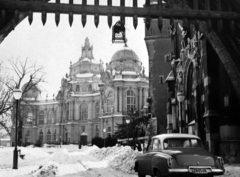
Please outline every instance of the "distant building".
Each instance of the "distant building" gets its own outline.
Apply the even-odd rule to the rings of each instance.
[[[53,95],[53,99],[39,100],[40,90],[35,86],[22,97],[21,106],[21,118],[19,122],[23,125],[20,130],[19,141],[25,144],[35,143],[39,140],[45,143],[52,143],[56,142],[69,143],[80,143],[85,144],[90,143],[93,137],[104,137],[114,134],[116,124],[125,123],[124,118],[132,108],[139,110],[143,108],[146,103],[146,99],[148,95],[148,79],[145,75],[145,70],[136,53],[127,47],[124,47],[120,50],[114,53],[110,62],[106,64],[106,68],[104,69],[102,60],[98,61],[93,57],[93,46],[90,46],[89,39],[86,37],[85,44],[82,48],[82,55],[76,63],[70,63],[69,73],[61,81],[61,87],[55,99]],[[12,142],[14,139],[14,133],[12,133]],[[103,129],[106,133],[104,134]]]

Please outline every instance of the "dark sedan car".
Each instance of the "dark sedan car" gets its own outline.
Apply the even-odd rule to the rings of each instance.
[[[153,137],[148,145],[147,150],[141,155],[136,158],[135,166],[135,170],[138,174],[139,177],[144,177],[148,175],[160,177],[169,176],[182,176],[186,177],[188,176],[201,177],[199,176],[208,177],[212,177],[216,175],[221,175],[225,173],[223,159],[214,155],[208,151],[204,149],[201,141],[199,137],[193,135],[187,134],[181,134],[175,133],[173,134],[164,134],[158,135]]]

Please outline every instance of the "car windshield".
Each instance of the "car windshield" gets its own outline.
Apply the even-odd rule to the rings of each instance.
[[[194,148],[203,147],[203,144],[202,146],[201,140],[192,138],[169,138],[164,140],[164,149],[179,148]]]

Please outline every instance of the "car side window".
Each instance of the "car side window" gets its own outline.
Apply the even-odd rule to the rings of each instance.
[[[161,149],[160,140],[158,139],[154,139],[153,142],[152,150],[157,150]]]

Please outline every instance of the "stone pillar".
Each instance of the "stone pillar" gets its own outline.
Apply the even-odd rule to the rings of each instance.
[[[114,90],[114,107],[113,112],[117,112],[118,102],[118,96],[117,98],[118,94],[118,91],[117,86]]]
[[[75,120],[75,100],[73,100],[73,105],[72,116],[72,120],[76,121]]]
[[[100,122],[99,131],[99,137],[102,137],[102,118],[100,118]]]
[[[122,93],[123,90],[121,86],[119,89],[119,111],[122,112],[123,110],[123,106],[122,108],[123,102],[122,104],[123,99],[122,101],[123,95],[123,91]]]
[[[90,119],[91,120],[93,115],[92,112],[93,114],[92,106],[93,102],[94,101],[90,100],[88,106],[88,119]]]
[[[142,109],[143,107],[142,101],[143,103],[142,96],[142,88],[139,88],[139,109]]]
[[[203,63],[204,75],[204,90],[205,110],[204,114],[205,122],[205,126],[206,140],[208,147],[207,147],[210,152],[215,153],[215,149],[216,143],[219,138],[218,121],[219,116],[215,108],[215,107],[217,103],[215,102],[216,100],[214,96],[215,92],[213,84],[211,82],[211,76],[209,72],[211,69],[210,62],[212,62],[207,59],[206,39],[204,38],[201,42],[201,50],[202,48],[201,55]]]
[[[136,90],[136,110],[139,110],[139,103],[138,105],[139,101],[139,96],[138,87]]]
[[[145,97],[145,88],[143,88],[142,91],[142,105],[144,106],[146,98]]]

